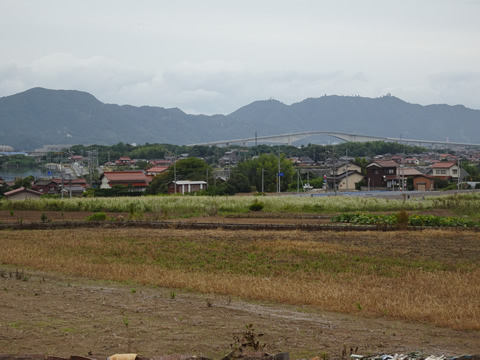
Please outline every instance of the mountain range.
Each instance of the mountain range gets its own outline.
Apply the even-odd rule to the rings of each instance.
[[[13,146],[17,150],[32,150],[46,144],[88,144],[111,145],[119,142],[140,144],[149,143],[189,144],[249,137],[291,133],[307,131],[329,131],[378,136],[444,141],[448,138],[451,142],[480,143],[480,110],[469,109],[461,105],[421,105],[409,103],[390,95],[378,98],[368,98],[356,96],[326,96],[311,98],[289,105],[273,100],[256,101],[227,115],[190,115],[177,108],[104,104],[88,93],[72,90],[52,90],[41,88],[34,88],[24,92],[0,98],[0,144]]]

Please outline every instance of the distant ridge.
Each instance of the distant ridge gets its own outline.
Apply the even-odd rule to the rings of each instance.
[[[256,101],[239,109],[228,115],[189,115],[177,108],[168,109],[159,107],[104,104],[88,93],[74,90],[52,90],[40,88],[34,88],[21,93],[0,98],[0,143],[12,146],[17,150],[32,150],[46,144],[88,144],[111,145],[119,142],[188,144],[235,138],[265,135],[306,131],[332,131],[391,137],[417,138],[428,140],[446,140],[469,143],[480,143],[480,111],[467,108],[463,106],[435,105],[422,106],[408,103],[393,96],[370,98],[342,96],[325,96],[318,98],[311,98],[289,105],[273,100]]]

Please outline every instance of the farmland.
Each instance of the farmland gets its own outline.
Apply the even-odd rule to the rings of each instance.
[[[147,355],[152,353],[193,352],[218,356],[228,350],[231,334],[250,322],[267,335],[270,351],[290,351],[294,358],[339,352],[344,345],[360,347],[359,352],[391,352],[421,350],[450,354],[471,353],[480,347],[478,332],[480,328],[480,237],[475,230],[451,228],[414,231],[259,231],[195,230],[91,227],[93,228],[1,231],[0,267],[6,302],[3,313],[5,336],[0,338],[0,349],[9,345],[15,351],[69,352],[68,347],[50,341],[50,348],[45,348],[37,333],[40,328],[50,334],[50,338],[61,335],[78,355],[90,351],[106,355],[129,349]],[[411,205],[415,212],[434,211],[456,215],[470,204],[475,209],[476,195],[462,198],[429,199],[409,202],[374,199],[313,202],[309,199],[286,199],[260,198],[265,205],[264,212],[249,213],[247,209],[253,197],[235,198],[229,204],[221,199],[185,197],[135,199],[123,207],[99,199],[66,201],[63,209],[52,210],[51,205],[35,204],[33,210],[24,204],[2,204],[0,222],[16,222],[28,213],[32,220],[39,222],[42,214],[54,221],[83,219],[98,206],[103,211],[120,210],[125,218],[159,220],[185,216],[187,221],[226,221],[266,223],[323,222],[315,217],[302,218],[299,214],[329,214],[318,210],[319,206],[330,211],[334,207],[357,211],[394,211]],[[75,299],[77,295],[85,299],[85,304]],[[85,212],[73,211],[80,206]],[[103,346],[97,341],[103,336]],[[113,211],[108,217],[116,219]],[[19,270],[27,275],[17,276]],[[23,317],[22,310],[31,315]],[[98,326],[91,325],[93,317]]]

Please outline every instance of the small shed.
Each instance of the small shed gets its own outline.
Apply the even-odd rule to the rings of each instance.
[[[207,182],[203,181],[175,181],[177,182],[172,182],[168,183],[168,193],[171,194],[182,194],[196,192],[198,191],[207,189]]]

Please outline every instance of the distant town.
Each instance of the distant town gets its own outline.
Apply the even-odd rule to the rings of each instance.
[[[112,146],[46,145],[29,153],[18,153],[10,146],[0,144],[0,195],[10,200],[43,197],[111,196],[135,196],[165,194],[190,195],[231,195],[243,193],[277,194],[338,194],[355,192],[388,191],[404,191],[462,190],[480,188],[480,150],[457,146],[453,148],[426,148],[399,143],[378,141],[361,143],[347,142],[335,145],[310,145],[297,147],[289,145],[225,146],[180,146],[165,144],[149,144],[141,145],[120,143]],[[6,180],[5,175],[11,169],[41,169],[41,176],[29,175]]]

